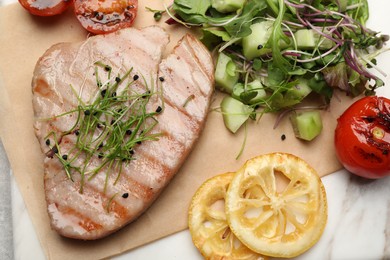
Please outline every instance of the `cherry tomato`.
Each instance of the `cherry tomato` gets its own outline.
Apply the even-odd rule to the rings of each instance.
[[[51,16],[59,14],[63,12],[68,8],[72,1],[73,0],[19,0],[19,3],[27,10],[32,14],[34,15],[41,16]]]
[[[337,155],[340,161],[347,170],[355,174],[366,178],[375,179],[390,175],[390,99],[374,96],[369,96],[361,99],[352,104],[338,119],[338,123],[335,132],[335,143]]]
[[[94,34],[102,34],[118,30],[123,28],[130,27],[133,23],[137,13],[138,5],[138,0],[74,0],[74,8],[76,16],[84,28]]]

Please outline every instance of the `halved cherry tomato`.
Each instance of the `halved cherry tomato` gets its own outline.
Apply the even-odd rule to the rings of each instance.
[[[59,14],[65,11],[69,6],[72,2],[72,0],[19,0],[19,3],[27,10],[32,14],[34,15],[41,16],[51,16]]]
[[[74,10],[77,18],[85,29],[95,34],[102,34],[118,30],[123,28],[130,27],[133,23],[137,13],[138,5],[138,0],[74,0]]]
[[[366,178],[375,179],[390,175],[390,99],[374,96],[362,98],[354,103],[339,117],[337,126],[335,132],[335,143],[337,155],[340,161],[346,169],[355,174]]]

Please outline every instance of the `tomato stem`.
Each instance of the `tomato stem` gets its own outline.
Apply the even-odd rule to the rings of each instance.
[[[377,139],[383,139],[385,135],[385,131],[381,128],[379,127],[375,127],[372,132],[374,137]]]

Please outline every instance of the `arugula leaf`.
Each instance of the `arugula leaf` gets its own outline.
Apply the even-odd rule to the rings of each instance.
[[[202,32],[207,32],[212,34],[216,36],[221,38],[221,40],[226,42],[230,40],[231,40],[231,38],[230,36],[226,31],[213,28],[206,28],[202,30],[204,31]]]
[[[282,56],[280,42],[284,41],[289,44],[290,40],[285,34],[282,29],[282,23],[285,11],[286,11],[285,5],[283,0],[278,0],[279,6],[278,16],[274,22],[272,32],[269,40],[267,44],[271,46],[272,51],[273,63],[273,68],[278,68],[287,75],[289,72],[293,71],[293,67],[291,63],[287,59]]]
[[[259,80],[262,84],[262,89],[266,94],[267,98],[250,105],[254,108],[261,107],[264,112],[273,112],[287,107],[294,106],[302,101],[304,95],[295,95],[305,93],[296,91],[296,82],[305,81],[309,93],[314,92],[330,103],[335,88],[342,89],[352,96],[363,94],[372,94],[376,88],[382,86],[383,82],[367,70],[375,57],[382,52],[382,48],[389,39],[388,35],[380,35],[364,26],[369,17],[368,0],[246,0],[242,8],[229,12],[216,8],[213,2],[219,0],[174,0],[173,9],[180,17],[184,24],[201,26],[202,34],[201,41],[211,50],[217,48],[230,56],[233,60],[227,67],[226,73],[230,75],[239,74],[238,84],[245,84],[254,80]],[[251,43],[254,51],[264,48],[271,51],[259,53],[253,60],[243,53],[243,49],[246,45],[242,43],[242,38],[252,34],[251,25],[264,20],[269,20],[272,25],[271,34],[266,43],[254,37]],[[330,41],[329,45],[312,44],[312,37],[301,37],[309,43],[303,46],[297,43],[295,36],[296,32],[303,28],[315,31],[323,40]],[[254,94],[247,90],[244,94],[234,97],[243,101],[248,101]],[[372,52],[374,46],[377,50]]]
[[[253,22],[256,16],[261,16],[262,11],[266,9],[267,5],[266,4],[263,0],[251,0],[253,1],[248,1],[243,10],[242,11],[241,15],[236,19],[235,19],[224,27],[226,30],[232,37],[237,38],[241,38],[251,34],[251,29],[249,28],[250,26]]]
[[[229,14],[222,14],[211,7],[211,0],[174,0],[173,9],[185,22],[190,23],[204,25],[208,24],[211,25],[215,25],[222,24],[222,26],[231,37],[240,38],[247,36],[251,33],[250,26],[255,18],[263,15],[260,13],[268,7],[264,0],[248,0],[243,9],[238,11],[239,15]]]
[[[197,24],[201,24],[209,22],[206,16],[207,9],[208,10],[209,9],[211,5],[211,1],[209,0],[200,0],[196,1],[192,0],[175,0],[173,6],[173,10],[184,20],[189,23]]]
[[[226,42],[230,41],[231,37],[230,36],[226,31],[217,29],[215,28],[206,28],[202,29],[202,35],[200,39],[203,44],[210,50],[211,50],[217,45],[222,42]]]
[[[211,1],[209,0],[199,0],[195,1],[191,0],[175,0],[173,4],[177,7],[173,9],[176,11],[179,11],[183,13],[190,14],[194,14],[205,15],[207,11],[210,7],[211,5]]]

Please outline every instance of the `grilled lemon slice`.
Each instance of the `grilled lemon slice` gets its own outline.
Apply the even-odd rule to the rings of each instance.
[[[303,253],[315,244],[323,233],[327,220],[327,200],[324,187],[316,171],[301,159],[293,155],[284,153],[273,153],[256,157],[247,161],[244,165],[234,176],[229,186],[225,201],[227,218],[231,230],[243,244],[257,253],[275,257],[294,257]],[[281,175],[286,183],[284,187],[280,187],[278,179]]]
[[[191,203],[189,210],[189,228],[192,238],[194,244],[206,259],[223,259],[228,260],[259,259],[266,259],[266,258],[250,250],[238,240],[230,230],[226,218],[224,201],[229,184],[233,176],[233,173],[226,173],[213,177],[202,184],[193,197]]]

